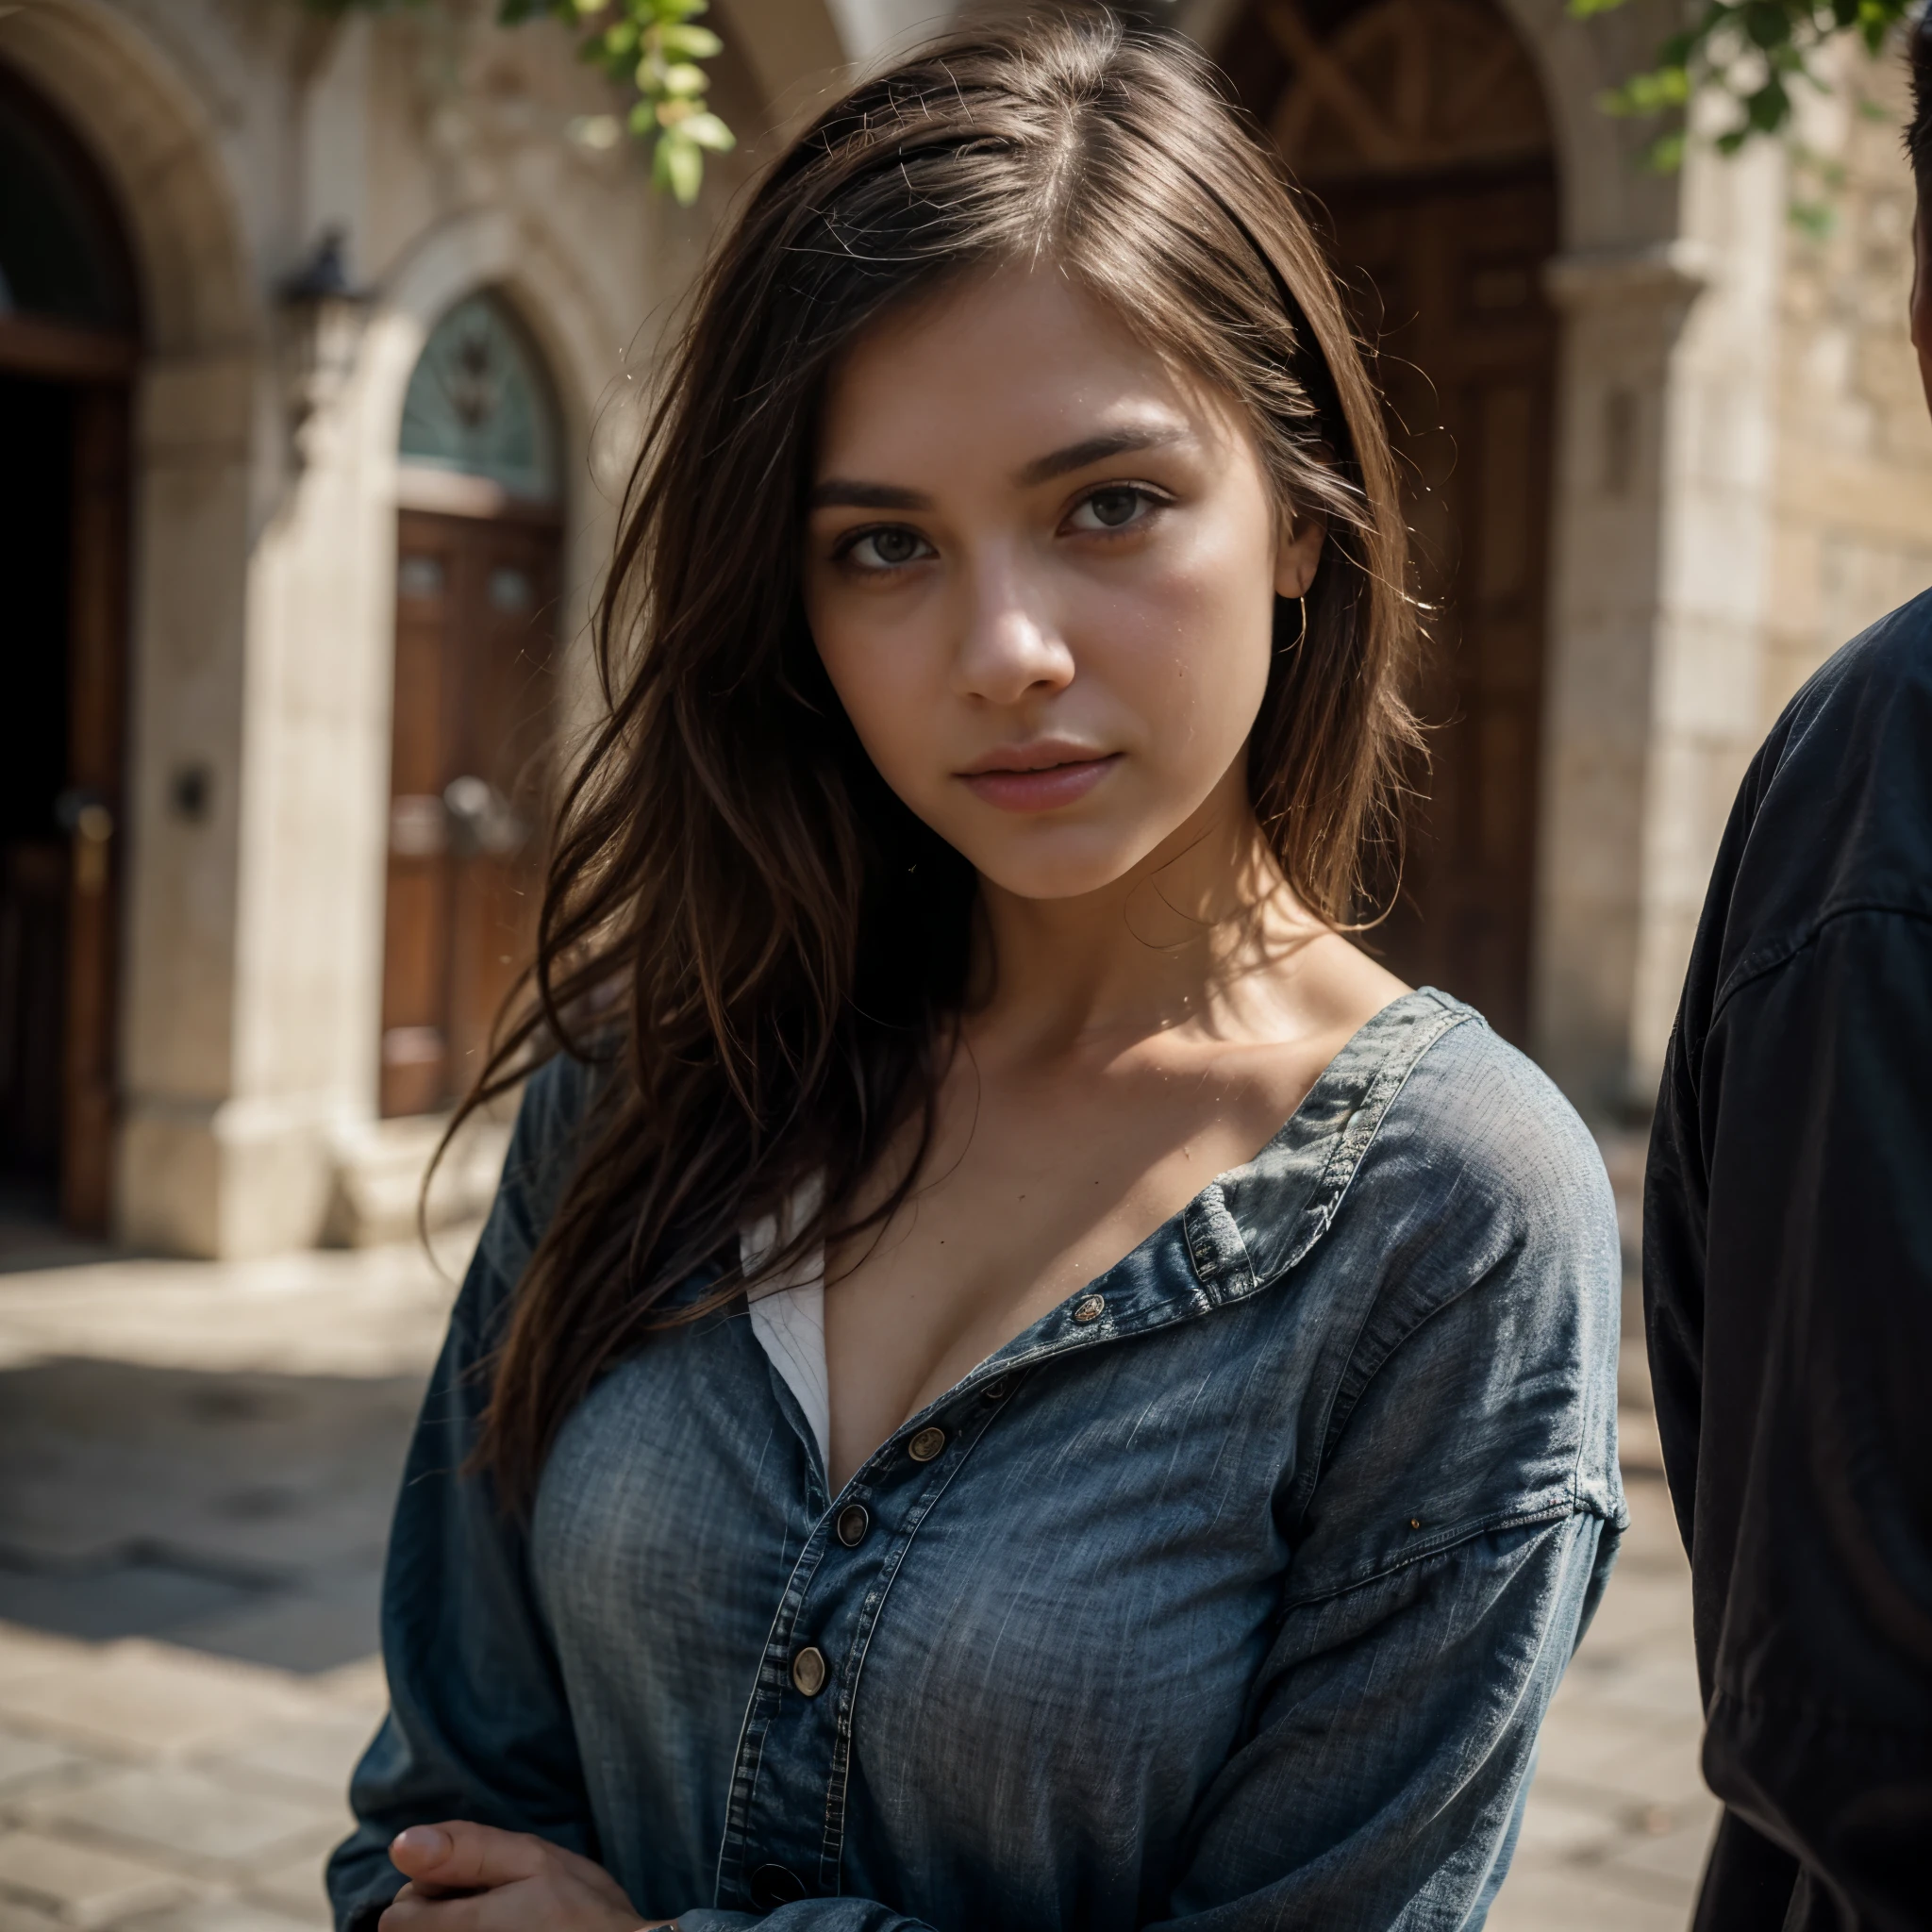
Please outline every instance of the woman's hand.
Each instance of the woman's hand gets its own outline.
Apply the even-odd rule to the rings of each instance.
[[[592,1861],[532,1835],[508,1832],[461,1820],[405,1829],[390,1844],[390,1857],[409,1879],[381,1917],[378,1932],[652,1932],[670,1921],[644,1922],[611,1875]]]

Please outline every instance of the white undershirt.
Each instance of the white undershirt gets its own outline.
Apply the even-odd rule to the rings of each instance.
[[[783,1238],[775,1216],[765,1216],[740,1233],[741,1264],[748,1288],[750,1323],[759,1344],[797,1401],[815,1440],[824,1468],[829,1469],[829,1387],[824,1320],[824,1254],[822,1246],[809,1251],[791,1271],[760,1279],[760,1266],[817,1208],[821,1182],[815,1179],[803,1186],[787,1205]]]

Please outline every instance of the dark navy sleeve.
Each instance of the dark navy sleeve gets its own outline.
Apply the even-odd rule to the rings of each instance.
[[[531,1077],[523,1099],[500,1190],[457,1302],[408,1455],[391,1534],[383,1593],[382,1636],[391,1710],[351,1780],[350,1800],[358,1826],[329,1859],[326,1881],[339,1932],[366,1932],[404,1882],[385,1850],[395,1833],[411,1824],[457,1817],[540,1835],[588,1857],[597,1856],[585,1784],[558,1666],[534,1599],[524,1531],[500,1507],[488,1476],[465,1473],[488,1392],[485,1373],[517,1282],[567,1172],[590,1076],[580,1065],[558,1058]]]

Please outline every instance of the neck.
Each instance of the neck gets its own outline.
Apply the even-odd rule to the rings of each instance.
[[[1325,929],[1298,904],[1278,869],[1248,803],[1240,764],[1191,818],[1126,874],[1098,891],[1064,899],[1025,899],[981,879],[983,921],[968,1030],[979,1050],[1003,1044],[1031,1057],[1084,1048],[1108,1053],[1141,1038],[1184,1024],[1243,1027],[1243,990],[1263,969]]]

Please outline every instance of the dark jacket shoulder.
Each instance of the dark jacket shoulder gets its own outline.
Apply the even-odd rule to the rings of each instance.
[[[1740,986],[1793,958],[1831,919],[1875,909],[1932,916],[1932,591],[1884,617],[1829,658],[1788,705],[1746,773],[1715,865],[1682,1015],[1693,1052],[1717,1010]]]

